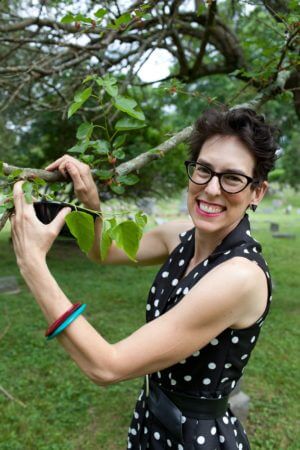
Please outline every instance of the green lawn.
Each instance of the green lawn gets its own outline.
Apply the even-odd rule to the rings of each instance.
[[[0,390],[0,450],[6,450],[120,450],[125,448],[128,427],[132,411],[142,380],[139,379],[106,388],[97,387],[86,379],[55,341],[46,342],[43,336],[46,323],[21,278],[15,263],[8,231],[0,235],[1,276],[17,275],[21,288],[21,293],[14,295],[0,294],[0,385],[16,399],[24,403],[25,407],[15,401],[9,400]],[[270,206],[272,199],[268,198],[255,215],[251,213],[255,237],[261,241],[275,282],[272,309],[262,331],[259,343],[244,376],[244,389],[251,398],[251,407],[247,428],[253,450],[298,450],[300,441],[299,431],[299,359],[297,355],[297,340],[299,344],[299,318],[300,216],[294,209],[291,215],[284,214],[284,207],[269,214],[263,214],[263,208]],[[55,245],[49,256],[49,263],[54,274],[68,296],[74,300],[87,302],[86,318],[111,342],[118,341],[143,324],[147,292],[157,268],[99,267],[89,262],[78,249],[68,244]],[[280,231],[297,233],[297,239],[272,239],[269,229],[270,222],[280,223]],[[290,192],[287,201],[300,209],[299,200]],[[167,217],[172,216],[172,211],[166,210]]]

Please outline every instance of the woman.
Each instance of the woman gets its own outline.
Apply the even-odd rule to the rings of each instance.
[[[273,135],[274,129],[252,110],[239,108],[228,112],[208,111],[196,122],[191,141],[191,161],[186,163],[189,178],[188,195],[188,207],[191,220],[180,220],[162,225],[146,233],[142,238],[137,256],[138,265],[163,263],[150,290],[146,309],[147,323],[130,336],[111,346],[81,315],[59,334],[58,340],[85,374],[101,387],[124,380],[146,375],[144,386],[137,402],[128,435],[128,448],[137,450],[148,448],[155,450],[168,448],[177,449],[250,449],[244,429],[228,407],[227,399],[240,377],[254,347],[271,302],[271,284],[268,269],[260,253],[261,247],[251,236],[246,210],[251,207],[254,211],[266,192],[268,171],[273,167],[277,148]],[[50,324],[71,308],[73,304],[64,294],[49,271],[46,262],[46,255],[64,223],[64,218],[70,209],[65,209],[48,225],[41,224],[36,217],[32,206],[25,203],[20,182],[15,185],[15,213],[12,217],[12,234],[17,261],[23,276]],[[97,191],[88,166],[66,155],[49,165],[48,170],[57,170],[72,177],[77,197],[87,208],[101,210]],[[121,250],[112,245],[104,264],[133,264]],[[97,218],[95,242],[89,256],[99,263],[99,238],[101,231],[101,221]]]

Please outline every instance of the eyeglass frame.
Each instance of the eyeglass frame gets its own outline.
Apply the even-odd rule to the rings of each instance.
[[[229,194],[234,194],[239,193],[246,189],[249,184],[252,183],[252,185],[257,186],[259,185],[259,179],[256,179],[243,174],[232,172],[218,172],[214,171],[209,167],[204,164],[200,163],[196,161],[186,160],[184,163],[188,177],[194,184],[199,185],[205,185],[209,183],[214,176],[217,176],[219,183],[220,186],[223,191]],[[229,174],[235,175],[239,175],[247,179],[247,184],[240,190],[236,192],[229,192],[224,189],[221,182],[221,177],[224,175],[231,175]],[[193,180],[190,175],[189,172],[188,168],[190,164],[200,165],[200,166],[204,167],[210,171],[210,177],[207,182],[202,183],[198,183]]]

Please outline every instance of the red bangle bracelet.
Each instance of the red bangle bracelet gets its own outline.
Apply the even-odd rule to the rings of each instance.
[[[81,306],[81,303],[76,303],[70,308],[61,316],[50,325],[46,331],[45,334],[46,337],[54,332],[60,325],[63,322],[76,310]]]

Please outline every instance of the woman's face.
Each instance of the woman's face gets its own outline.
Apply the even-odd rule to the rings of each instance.
[[[234,194],[230,194],[223,191],[220,186],[218,178],[214,176],[207,185],[197,185],[189,180],[188,197],[188,210],[196,228],[203,233],[215,234],[222,239],[225,236],[237,225],[242,218],[249,204],[258,204],[262,198],[267,188],[267,182],[264,181],[260,187],[253,190],[249,185],[241,192]],[[249,177],[253,177],[255,164],[255,158],[245,145],[236,136],[221,136],[217,135],[207,140],[202,147],[197,160],[199,162],[210,167],[214,172],[230,172],[236,170],[242,172]]]

